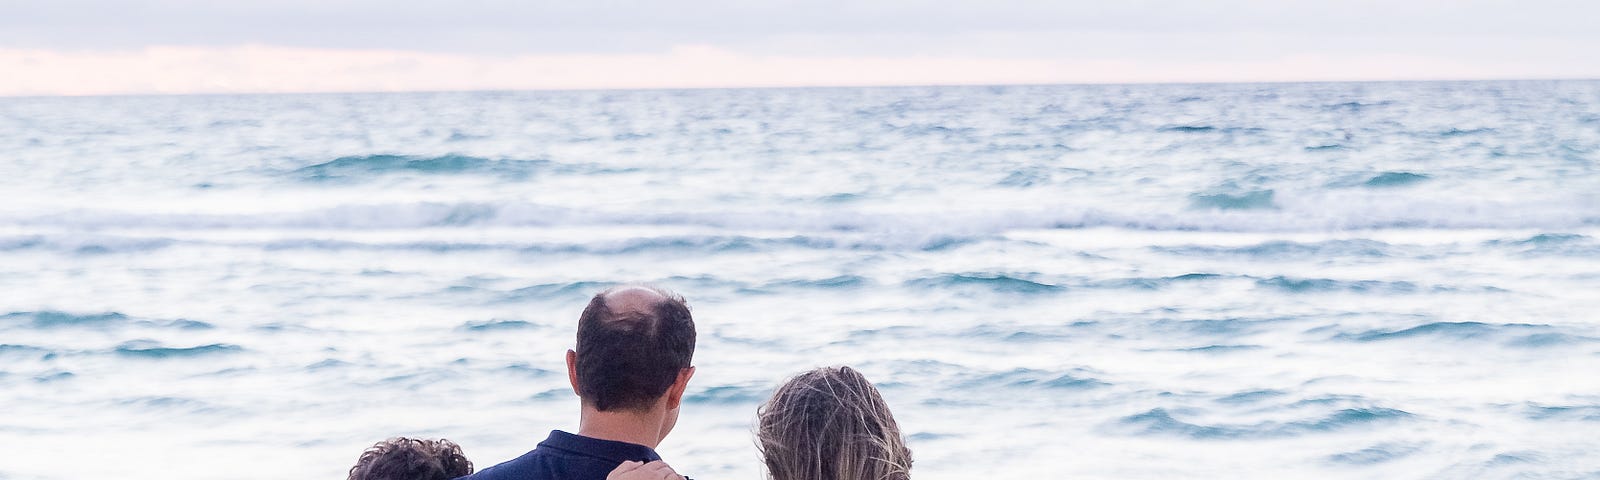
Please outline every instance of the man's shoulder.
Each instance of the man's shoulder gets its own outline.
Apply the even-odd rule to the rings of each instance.
[[[484,469],[461,479],[466,480],[601,480],[622,461],[609,455],[586,448],[575,448],[589,445],[570,445],[575,436],[560,431],[552,433],[551,438],[541,443],[534,449],[514,459]]]
[[[557,459],[550,458],[550,449],[544,448],[536,448],[518,457],[483,469],[471,475],[461,478],[465,480],[528,480],[561,479],[568,478],[557,474],[560,469],[552,469]]]

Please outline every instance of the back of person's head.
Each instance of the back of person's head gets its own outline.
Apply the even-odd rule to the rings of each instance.
[[[758,410],[757,442],[770,476],[773,480],[908,480],[912,461],[911,452],[905,445],[899,427],[877,389],[858,372],[848,367],[826,367],[803,373],[791,379],[776,390],[770,400]]]
[[[691,366],[696,337],[695,326],[687,304],[681,296],[654,287],[626,286],[601,292],[592,299],[581,315],[577,335],[575,368],[578,392],[583,401],[599,411],[631,410],[648,411],[677,380],[681,371]]]
[[[472,463],[466,459],[458,445],[446,439],[431,440],[396,437],[379,442],[362,453],[356,465],[349,470],[348,480],[448,480],[473,473]]]

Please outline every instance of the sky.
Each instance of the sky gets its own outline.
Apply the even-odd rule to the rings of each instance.
[[[1054,0],[812,0],[808,1],[660,0],[465,0],[424,2],[355,0],[0,0],[0,95],[56,95],[731,87],[881,85],[1396,80],[1600,78],[1600,2],[1585,0]]]

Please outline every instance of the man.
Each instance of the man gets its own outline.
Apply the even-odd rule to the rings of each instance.
[[[580,316],[576,349],[567,351],[566,358],[570,381],[581,402],[580,426],[576,435],[556,430],[533,450],[517,458],[462,478],[474,480],[602,480],[623,462],[647,462],[661,459],[654,450],[675,426],[685,386],[695,371],[691,363],[695,342],[695,327],[685,300],[675,294],[651,287],[627,286],[603,291],[594,297]]]

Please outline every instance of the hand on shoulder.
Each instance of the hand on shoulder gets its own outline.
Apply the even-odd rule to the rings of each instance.
[[[647,463],[632,461],[623,462],[606,476],[607,480],[683,480],[684,478],[676,473],[668,464],[663,461],[658,460]]]

